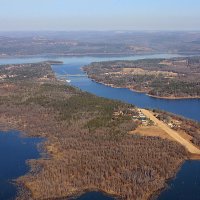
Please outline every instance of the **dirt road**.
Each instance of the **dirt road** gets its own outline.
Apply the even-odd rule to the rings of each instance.
[[[159,120],[149,111],[145,109],[141,109],[142,112],[145,116],[146,114],[146,117],[150,118],[150,120],[154,121],[154,123],[168,134],[175,140],[184,146],[190,153],[195,154],[199,154],[200,156],[200,149],[199,149],[196,147],[190,142],[185,139],[179,135],[179,133],[173,130],[169,127],[163,122]]]

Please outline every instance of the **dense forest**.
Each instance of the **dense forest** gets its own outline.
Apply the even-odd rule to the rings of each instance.
[[[33,160],[29,161],[32,170],[26,175],[16,181],[22,186],[17,199],[54,199],[70,197],[81,193],[87,190],[100,190],[120,197],[125,200],[139,200],[148,199],[152,194],[165,186],[165,181],[170,178],[175,174],[187,155],[185,149],[177,143],[172,141],[166,140],[156,137],[149,137],[137,135],[130,135],[128,132],[137,128],[138,124],[130,117],[136,114],[137,110],[134,106],[116,101],[100,98],[85,92],[76,89],[57,80],[52,72],[50,64],[45,63],[17,65],[6,65],[0,67],[0,117],[1,127],[23,130],[27,136],[40,136],[46,138],[43,144],[42,152],[46,153],[47,155],[38,160]]]
[[[103,62],[93,63],[89,66],[85,66],[84,69],[86,71],[90,78],[94,79],[95,81],[110,85],[114,87],[124,87],[129,88],[136,91],[144,92],[151,96],[167,98],[200,98],[200,57],[189,57],[185,58],[163,59],[149,59],[133,61],[117,61]]]

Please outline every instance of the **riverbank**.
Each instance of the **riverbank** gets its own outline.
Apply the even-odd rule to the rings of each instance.
[[[200,96],[196,96],[192,97],[193,96],[185,97],[187,96],[183,97],[172,97],[174,96],[167,97],[163,97],[159,96],[151,95],[147,93],[147,95],[154,98],[163,99],[174,100],[187,99],[200,99]]]
[[[139,93],[142,93],[150,97],[158,99],[174,100],[189,99],[200,99],[200,96],[190,97],[171,97],[173,96],[169,97],[164,97],[153,95],[147,94],[149,93],[143,90],[138,90],[134,89],[131,87],[120,87],[116,86],[113,84],[109,84],[95,80],[95,79],[88,76],[88,78],[89,78],[93,81],[100,84],[114,88],[118,88],[123,89],[123,88],[125,89],[129,89],[131,91]]]
[[[123,57],[135,56],[152,55],[158,54],[162,55],[166,53],[159,53],[161,52],[155,53],[157,52],[149,53],[124,53],[124,54],[120,52],[121,53],[114,53],[110,52],[112,53],[75,53],[59,54],[47,54],[31,55],[17,55],[5,56],[7,55],[1,56],[0,54],[0,59],[9,58],[27,58],[42,57],[60,57],[83,57],[87,56],[102,57],[107,57],[105,56],[111,57],[109,56],[120,57],[118,58]]]
[[[143,59],[134,61],[126,60],[119,60],[99,62],[94,62],[88,65],[84,66],[84,71],[87,73],[88,77],[93,79],[99,82],[109,84],[113,87],[120,87],[127,88],[134,91],[144,93],[149,96],[156,98],[171,99],[200,99],[199,74],[199,69],[200,57],[178,57],[180,58],[164,59]]]

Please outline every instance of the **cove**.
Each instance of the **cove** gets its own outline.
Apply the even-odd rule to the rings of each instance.
[[[21,133],[17,131],[0,131],[0,199],[3,200],[8,200],[13,199],[16,197],[17,193],[17,189],[16,185],[12,184],[15,182],[12,180],[16,179],[21,176],[28,172],[29,168],[29,167],[26,163],[26,161],[32,159],[36,159],[40,157],[40,155],[38,151],[37,146],[43,140],[40,138],[29,138],[21,137]]]

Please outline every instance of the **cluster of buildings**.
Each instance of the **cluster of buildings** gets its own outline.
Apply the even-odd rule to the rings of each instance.
[[[182,123],[181,121],[174,119],[168,115],[169,116],[164,115],[156,114],[153,115],[158,119],[162,121],[171,128],[173,129],[174,128],[180,128]]]
[[[142,111],[138,109],[138,115],[131,116],[133,117],[133,120],[137,120],[141,122],[143,126],[150,126],[154,124],[154,123],[141,112]]]
[[[154,122],[152,121],[144,115],[140,109],[137,110],[133,109],[134,110],[130,109],[130,112],[128,115],[131,116],[134,121],[138,121],[139,122],[144,126],[149,126],[154,125]],[[117,111],[113,113],[113,117],[117,117],[125,115],[123,112],[124,111],[118,110],[120,111]],[[131,113],[132,111],[132,114],[129,114]]]
[[[17,76],[18,75],[6,75],[2,74],[4,75],[0,75],[0,80],[3,80],[9,78],[13,78]]]
[[[169,122],[167,122],[167,125],[171,128],[180,128],[181,126],[181,122],[177,120],[173,120]]]

